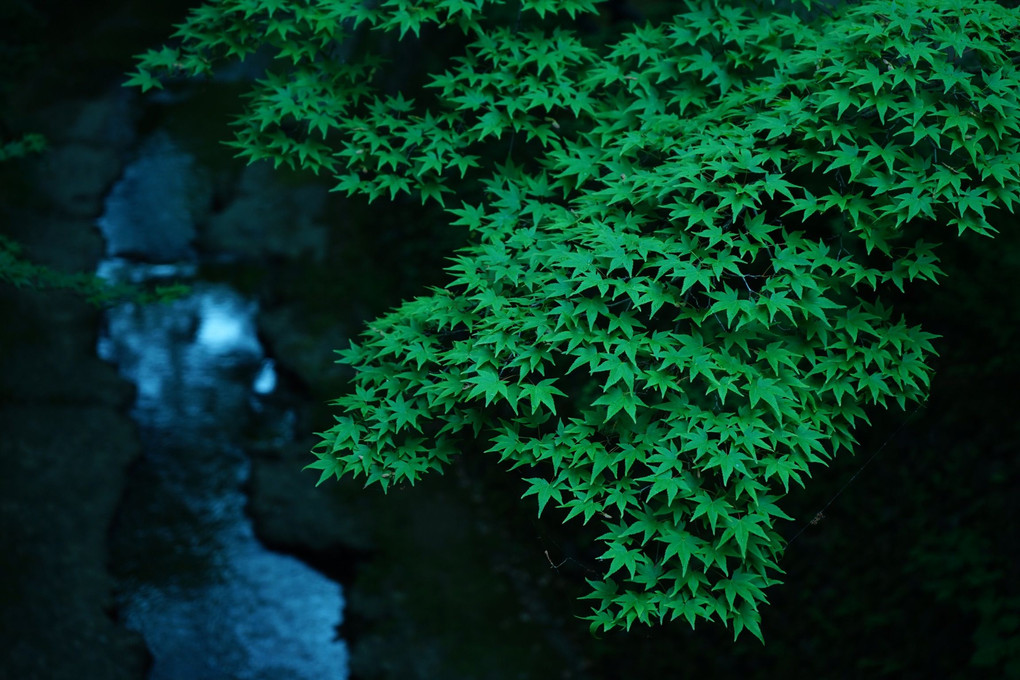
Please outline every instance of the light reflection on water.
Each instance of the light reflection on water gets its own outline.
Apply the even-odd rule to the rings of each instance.
[[[249,475],[249,461],[236,444],[252,420],[252,400],[275,389],[275,370],[255,336],[255,305],[224,285],[195,282],[189,295],[169,303],[147,305],[125,304],[108,311],[107,327],[98,352],[139,388],[134,412],[146,454],[132,477],[113,542],[121,595],[120,614],[127,626],[141,632],[154,656],[153,680],[208,680],[230,678],[242,680],[341,680],[346,677],[346,647],[336,639],[343,601],[339,585],[291,557],[269,551],[257,541],[245,510],[246,499],[241,487]],[[122,222],[154,211],[160,215],[159,228],[179,232],[161,234],[155,243],[183,253],[193,231],[188,211],[171,205],[156,212],[155,204],[186,200],[187,177],[161,182],[150,174],[185,172],[192,166],[171,144],[156,144],[126,176],[131,192],[118,184],[100,225],[114,240],[126,234],[134,254],[144,240],[131,232],[145,227]],[[100,269],[104,275],[126,281],[193,273],[194,265],[146,264],[110,259]],[[145,252],[146,259],[165,262],[159,251]],[[110,253],[125,252],[113,242]]]

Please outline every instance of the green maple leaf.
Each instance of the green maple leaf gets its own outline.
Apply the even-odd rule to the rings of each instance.
[[[522,498],[532,495],[536,495],[539,505],[538,515],[540,516],[549,501],[554,499],[557,503],[562,504],[562,489],[557,485],[547,479],[537,478],[531,478],[523,480],[531,485],[527,491],[522,495]]]

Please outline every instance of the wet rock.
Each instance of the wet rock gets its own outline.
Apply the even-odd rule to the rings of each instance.
[[[114,408],[125,408],[130,404],[134,391],[131,385],[118,377],[114,368],[95,357],[96,310],[83,305],[80,300],[68,294],[51,294],[25,291],[21,296],[0,298],[0,316],[13,320],[0,331],[0,402],[14,403],[43,402],[103,404]],[[48,314],[41,317],[30,313],[44,296]],[[82,343],[91,339],[93,344]]]
[[[139,454],[133,426],[125,413],[134,389],[94,355],[101,312],[71,293],[0,288],[0,402],[0,537],[0,660],[4,677],[47,680],[94,678],[98,680],[130,680],[144,677],[149,655],[139,636],[119,626],[113,617],[112,580],[107,572],[106,534],[124,487],[126,469]],[[77,274],[93,271],[104,246],[90,218],[101,208],[103,194],[120,171],[118,151],[75,141],[57,147],[38,159],[25,159],[29,176],[42,183],[31,196],[10,196],[21,209],[4,214],[5,232],[22,245],[27,259],[62,273]]]
[[[195,235],[195,223],[203,219],[210,206],[212,193],[204,173],[196,164],[192,156],[178,149],[174,142],[166,134],[156,134],[146,141],[139,150],[137,158],[126,167],[122,176],[110,193],[99,226],[107,242],[107,254],[119,257],[132,257],[151,262],[174,262],[192,258],[191,243]]]
[[[31,253],[32,261],[66,273],[92,273],[95,269],[95,264],[103,254],[104,243],[95,225],[94,220],[61,218],[47,216],[29,215],[19,219],[19,224],[10,231],[15,239]]]
[[[72,143],[81,143],[92,146],[101,146],[125,152],[135,140],[134,119],[138,116],[134,104],[136,97],[135,92],[119,87],[115,87],[95,97],[64,101],[41,112],[35,119],[38,128],[54,146]]]
[[[333,324],[322,330],[310,328],[308,320],[298,307],[286,306],[262,311],[258,317],[259,333],[271,354],[296,375],[317,394],[334,389],[346,374],[344,368],[336,363],[336,350],[347,347],[349,343],[349,338],[340,324]]]
[[[118,412],[102,406],[38,404],[6,407],[0,411],[0,534],[5,538],[0,567],[0,651],[5,677],[56,680],[128,680],[142,676],[148,660],[145,649],[136,635],[118,627],[110,617],[112,580],[105,569],[107,526],[119,500],[128,463],[139,453],[133,427]]]
[[[376,490],[346,492],[345,499],[359,505],[358,516],[371,526],[377,548],[371,558],[360,565],[353,583],[348,586],[345,637],[350,641],[352,676],[362,679],[469,680],[544,680],[562,677],[587,677],[580,672],[581,653],[562,623],[575,624],[557,611],[569,611],[572,601],[542,584],[536,575],[554,573],[533,530],[531,535],[479,531],[479,519],[484,517],[491,526],[499,526],[506,518],[493,515],[487,505],[503,494],[498,489],[484,488],[486,499],[480,506],[471,500],[472,491],[459,486],[454,475],[432,475],[413,486],[393,487],[385,496]]]
[[[200,245],[206,251],[228,253],[242,259],[265,259],[270,257],[293,258],[307,258],[314,262],[321,261],[327,246],[327,227],[317,220],[326,202],[327,192],[325,186],[305,184],[297,186],[288,186],[282,183],[279,174],[267,163],[258,163],[244,168],[238,183],[234,200],[223,210],[210,218],[202,230]]]
[[[115,149],[78,143],[52,147],[44,152],[35,166],[34,180],[57,213],[72,217],[86,218],[98,216],[102,210],[103,197],[121,171],[120,154]]]
[[[101,312],[73,293],[26,290],[18,291],[7,288],[0,290],[0,318],[10,320],[0,326],[0,400],[15,403],[56,401],[110,405],[116,407],[127,407],[133,393],[131,386],[116,375],[117,371],[94,356]],[[11,236],[23,246],[26,257],[32,262],[47,266],[60,273],[79,274],[93,271],[103,248],[102,240],[91,221],[23,214],[9,219]]]
[[[316,459],[309,453],[312,443],[305,446],[298,444],[269,447],[254,452],[251,476],[248,484],[249,512],[254,522],[259,539],[269,547],[298,556],[327,575],[344,582],[350,582],[358,561],[374,549],[365,520],[351,506],[350,500],[344,500],[334,484],[315,485],[318,473],[301,468]]]

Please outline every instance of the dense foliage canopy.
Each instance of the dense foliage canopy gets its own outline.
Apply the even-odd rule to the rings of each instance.
[[[987,1],[879,0],[844,6],[686,1],[677,14],[624,27],[600,24],[594,0],[219,0],[194,9],[170,46],[144,54],[130,83],[148,89],[175,75],[209,75],[220,61],[270,50],[273,65],[251,92],[233,143],[243,156],[332,174],[338,190],[375,200],[410,195],[439,203],[471,236],[452,260],[447,284],[380,317],[340,356],[357,371],[351,392],[335,401],[340,413],[315,450],[323,480],[349,474],[386,487],[441,469],[474,440],[524,475],[540,508],[561,507],[566,519],[600,523],[604,575],[591,583],[592,627],[608,628],[675,618],[716,619],[761,637],[759,607],[780,570],[782,497],[812,469],[854,444],[853,431],[871,405],[905,405],[925,398],[932,336],[901,318],[888,300],[911,282],[939,277],[935,242],[969,232],[992,234],[994,211],[1013,208],[1019,187],[1018,13]],[[428,73],[395,78],[410,50],[446,59]]]

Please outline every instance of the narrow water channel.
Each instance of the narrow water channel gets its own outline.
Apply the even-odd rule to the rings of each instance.
[[[123,376],[138,386],[133,410],[145,455],[136,467],[112,537],[114,570],[118,577],[119,611],[124,624],[143,635],[154,658],[152,680],[343,680],[347,675],[347,652],[337,633],[344,602],[339,585],[291,557],[269,551],[256,539],[245,509],[244,487],[250,463],[239,444],[256,419],[269,417],[260,410],[260,396],[274,390],[275,376],[255,333],[256,305],[227,286],[200,281],[190,242],[195,234],[193,196],[201,176],[194,160],[163,135],[146,142],[108,197],[100,227],[107,239],[107,257],[99,272],[110,279],[137,281],[174,277],[189,279],[191,293],[170,303],[143,305],[127,303],[110,310],[98,350],[102,357],[116,365]]]

